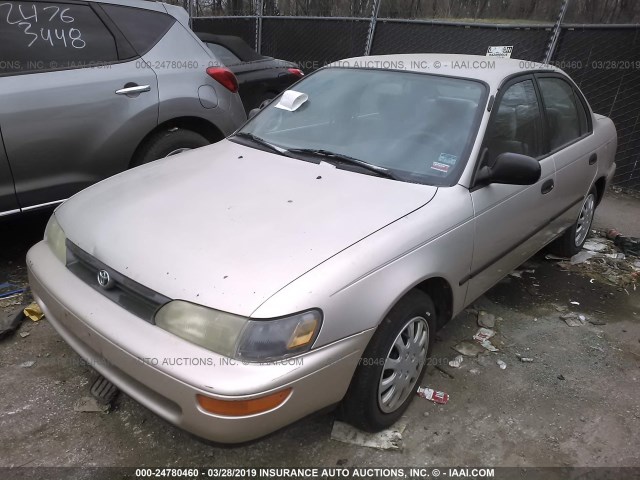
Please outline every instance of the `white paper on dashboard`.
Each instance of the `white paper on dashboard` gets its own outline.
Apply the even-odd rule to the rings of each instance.
[[[275,108],[277,108],[289,111],[295,111],[308,100],[308,95],[304,93],[292,90],[288,90],[284,92]]]

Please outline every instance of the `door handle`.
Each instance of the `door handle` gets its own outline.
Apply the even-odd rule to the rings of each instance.
[[[597,153],[593,153],[589,158],[589,165],[592,165],[596,163],[598,158]]]
[[[541,191],[542,194],[546,194],[550,192],[554,189],[554,181],[553,179],[549,179],[542,184]]]
[[[137,94],[150,91],[150,85],[132,85],[128,84],[123,88],[115,91],[116,94],[121,95],[128,95]]]

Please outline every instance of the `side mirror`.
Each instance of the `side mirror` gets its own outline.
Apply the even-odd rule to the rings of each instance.
[[[541,167],[539,162],[534,158],[524,155],[506,152],[499,155],[491,167],[487,166],[482,167],[478,173],[476,183],[483,184],[488,184],[495,183],[500,184],[523,185],[530,185],[534,184],[540,179],[541,173]]]

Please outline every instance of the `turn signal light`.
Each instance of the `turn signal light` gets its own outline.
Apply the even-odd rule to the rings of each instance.
[[[196,395],[199,405],[208,412],[219,415],[236,417],[237,416],[245,416],[264,412],[275,408],[281,405],[289,396],[292,390],[291,387],[262,397],[245,400],[222,400],[201,395]]]

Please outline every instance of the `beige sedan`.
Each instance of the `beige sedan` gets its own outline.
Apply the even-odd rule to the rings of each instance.
[[[339,416],[360,428],[374,432],[395,423],[414,398],[437,329],[547,243],[565,256],[579,251],[587,237],[595,209],[615,169],[616,131],[610,119],[593,113],[578,87],[559,69],[517,61],[464,56],[400,55],[346,60],[307,76],[265,107],[232,136],[219,143],[145,165],[92,186],[64,203],[51,218],[43,240],[28,252],[29,275],[35,297],[60,335],[104,376],[136,400],[174,424],[207,439],[230,443],[255,439],[327,406],[339,405]]]

